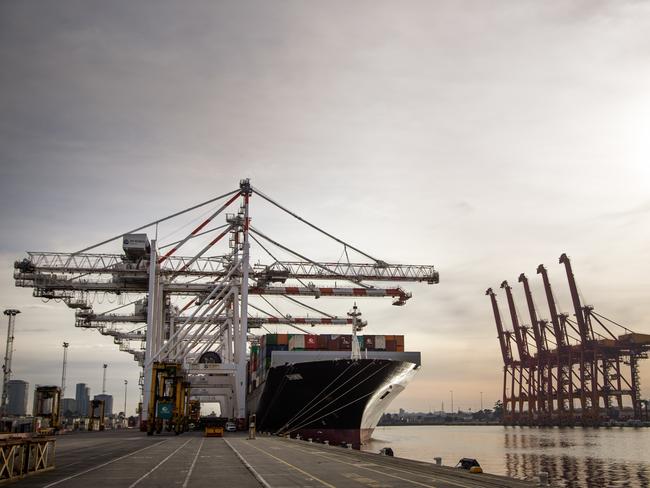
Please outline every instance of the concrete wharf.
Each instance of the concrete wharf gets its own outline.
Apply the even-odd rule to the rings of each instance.
[[[476,488],[492,487],[519,488],[537,486],[533,483],[487,474],[475,474],[426,463],[291,439],[261,436],[254,440],[248,440],[244,434],[228,434],[223,438],[206,438],[197,433],[190,433],[179,436],[167,435],[149,437],[137,431],[102,432],[62,435],[57,438],[56,454],[56,466],[54,470],[32,475],[11,484],[23,487],[100,488],[193,487],[274,488],[278,487],[379,488],[399,487]]]

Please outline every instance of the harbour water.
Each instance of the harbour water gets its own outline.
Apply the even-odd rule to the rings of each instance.
[[[462,457],[476,458],[486,472],[505,475],[522,479],[534,479],[540,471],[548,472],[554,486],[572,488],[593,488],[616,487],[644,488],[650,486],[650,429],[622,427],[616,428],[546,428],[483,426],[398,426],[377,428],[370,443],[363,450],[378,452],[382,447],[391,446],[396,456],[431,462],[437,456],[442,457],[444,465],[453,465]]]

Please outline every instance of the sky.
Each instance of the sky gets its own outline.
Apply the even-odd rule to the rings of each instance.
[[[0,204],[0,307],[18,308],[13,375],[34,385],[60,383],[63,340],[70,342],[66,397],[80,381],[99,394],[103,363],[109,363],[107,389],[121,406],[128,379],[127,411],[134,411],[138,396],[138,366],[107,337],[74,327],[74,312],[60,303],[43,303],[12,283],[13,262],[28,250],[73,251],[237,187],[242,178],[335,235],[390,263],[434,264],[440,273],[440,285],[407,284],[414,296],[405,307],[361,301],[368,334],[405,334],[407,350],[421,350],[423,369],[391,407],[412,410],[448,409],[453,389],[455,407],[479,409],[481,391],[487,407],[500,397],[502,365],[491,308],[484,289],[510,279],[522,318],[526,307],[516,279],[522,271],[530,277],[541,316],[548,317],[536,267],[546,263],[561,310],[573,313],[559,255],[569,253],[584,300],[602,314],[637,331],[650,334],[650,162],[650,44],[647,34],[650,4],[643,1],[444,1],[272,2],[58,1],[6,0],[0,3]],[[290,226],[254,196],[251,208],[254,225],[320,260],[338,260],[342,251]],[[326,308],[344,314],[353,303],[340,298]],[[649,385],[650,366],[642,365],[642,384]],[[506,316],[505,297],[499,293],[502,314]]]

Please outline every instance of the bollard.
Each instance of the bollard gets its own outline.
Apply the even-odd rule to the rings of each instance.
[[[442,466],[442,458],[440,457],[434,457],[435,465],[438,466]]]
[[[301,440],[301,438],[300,434],[297,434],[295,438],[298,440]]]
[[[352,447],[353,447],[351,443],[347,443],[347,449],[352,449]]]
[[[540,472],[539,475],[539,482],[538,486],[549,486],[549,473],[547,472]]]
[[[308,438],[308,442],[311,443],[312,443],[312,438]]]
[[[322,442],[326,445],[329,445],[329,441],[328,440],[324,440],[324,442]]]

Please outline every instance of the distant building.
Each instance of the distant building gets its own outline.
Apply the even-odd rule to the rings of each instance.
[[[27,406],[29,386],[28,382],[20,380],[10,380],[8,383],[8,401],[7,412],[9,415],[24,416],[27,412]]]
[[[76,398],[75,396],[76,403],[76,411],[79,415],[84,416],[88,416],[89,402],[89,389],[85,383],[76,383]]]
[[[62,411],[61,413],[68,416],[77,412],[77,403],[76,399],[72,398],[64,398],[62,402]]]
[[[102,394],[98,394],[100,395],[95,395],[93,399],[96,400],[103,400],[104,402],[104,416],[108,416],[112,415],[113,411],[113,397],[112,395]]]

